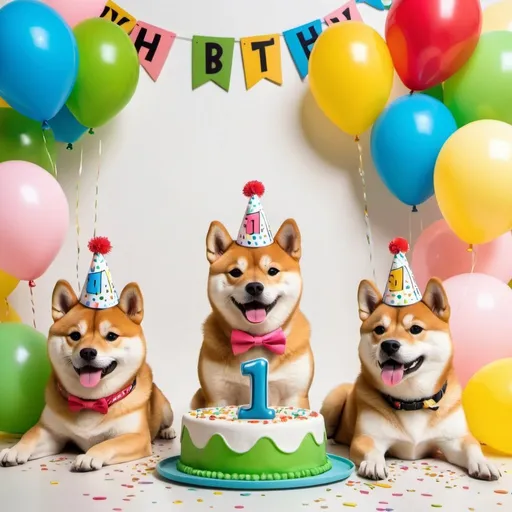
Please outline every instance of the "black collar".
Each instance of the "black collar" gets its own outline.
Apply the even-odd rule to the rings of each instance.
[[[429,409],[435,411],[439,409],[438,404],[445,394],[447,387],[447,382],[445,382],[440,391],[433,396],[417,400],[407,401],[400,400],[389,395],[382,394],[383,397],[390,406],[395,410],[414,411],[424,409]]]

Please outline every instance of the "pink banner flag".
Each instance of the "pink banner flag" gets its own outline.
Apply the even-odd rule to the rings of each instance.
[[[362,21],[362,18],[357,8],[355,0],[351,0],[345,4],[324,17],[324,20],[328,26],[341,22],[346,21]]]
[[[130,37],[138,53],[140,63],[154,81],[156,82],[164,65],[176,37],[174,33],[139,20],[130,35]]]

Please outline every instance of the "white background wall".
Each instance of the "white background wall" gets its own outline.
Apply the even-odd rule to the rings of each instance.
[[[355,379],[359,367],[357,352],[359,322],[357,314],[356,290],[360,279],[372,277],[365,234],[361,185],[357,170],[357,150],[353,140],[329,123],[313,102],[306,82],[300,80],[283,39],[282,60],[284,82],[281,88],[265,81],[246,92],[239,45],[235,49],[230,92],[226,92],[212,83],[191,91],[191,42],[176,40],[159,80],[154,84],[142,69],[138,89],[130,104],[116,119],[83,140],[85,168],[82,174],[79,212],[81,256],[79,276],[82,284],[90,260],[86,245],[93,232],[94,196],[99,139],[103,142],[98,215],[98,234],[109,236],[115,249],[107,259],[119,291],[132,279],[141,285],[145,299],[145,331],[149,346],[149,360],[158,383],[178,411],[186,408],[198,385],[196,366],[201,340],[201,325],[209,311],[206,290],[208,266],[205,256],[205,237],[210,221],[219,219],[235,237],[247,202],[240,192],[247,179],[261,179],[268,189],[262,201],[274,232],[287,217],[295,217],[303,235],[302,271],[305,285],[302,308],[312,324],[312,345],[316,362],[316,373],[310,397],[314,408],[318,408],[328,390],[341,381]],[[178,35],[248,36],[282,31],[323,16],[340,6],[344,0],[261,0],[254,2],[229,0],[181,2],[122,0],[118,3],[141,20],[175,31]],[[383,289],[391,261],[387,246],[394,236],[410,237],[410,209],[391,196],[377,176],[371,161],[368,132],[363,138],[370,218],[373,230],[378,284]],[[66,278],[76,287],[76,234],[74,216],[80,143],[71,152],[62,148],[58,159],[59,180],[67,194],[73,219],[65,245],[48,272],[38,280],[35,290],[37,328],[46,333],[51,323],[50,298],[56,279]],[[27,324],[32,322],[28,285],[22,281],[10,300]],[[413,240],[420,234],[420,219],[425,226],[441,216],[432,198],[412,219]],[[364,20],[383,34],[385,14],[364,5],[358,5]],[[393,97],[407,92],[396,78]]]

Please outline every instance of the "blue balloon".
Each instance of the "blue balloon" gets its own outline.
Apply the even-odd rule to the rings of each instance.
[[[57,12],[42,2],[34,0],[15,0],[0,9],[0,96],[13,108],[25,116],[35,120],[44,122],[54,117],[66,102],[75,82],[78,68],[78,52],[75,37],[71,29]]]
[[[79,123],[66,106],[64,105],[57,115],[48,122],[48,123],[54,134],[55,138],[58,142],[62,142],[70,144],[75,142],[87,131],[86,127]]]
[[[415,93],[397,99],[386,108],[375,122],[371,134],[371,153],[377,171],[389,191],[405,204],[414,207],[424,202],[434,194],[434,184],[433,179],[435,166],[438,155],[445,142],[457,129],[456,121],[446,106],[438,100],[424,94]]]

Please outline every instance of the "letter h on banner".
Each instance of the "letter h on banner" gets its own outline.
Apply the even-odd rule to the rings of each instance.
[[[304,79],[308,73],[308,67],[311,50],[322,31],[322,21],[319,19],[283,32],[283,36],[289,49],[291,55],[301,78]]]

